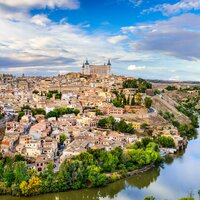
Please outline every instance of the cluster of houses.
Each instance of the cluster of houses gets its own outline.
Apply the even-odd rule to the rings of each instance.
[[[131,144],[140,139],[135,135],[124,134],[114,131],[96,128],[98,121],[103,117],[112,116],[117,120],[128,118],[125,120],[132,123],[134,129],[138,130],[138,132],[142,132],[141,124],[147,119],[157,115],[157,112],[149,112],[143,105],[137,106],[126,105],[124,108],[115,107],[110,101],[117,96],[112,91],[122,88],[122,83],[125,77],[117,76],[104,77],[104,79],[82,76],[78,72],[55,77],[27,77],[15,78],[11,76],[2,77],[0,81],[0,113],[13,116],[21,110],[24,105],[29,105],[32,109],[39,108],[44,109],[47,113],[59,107],[66,107],[80,110],[79,115],[71,114],[64,115],[57,118],[53,117],[46,119],[44,115],[36,115],[33,117],[30,110],[26,110],[24,115],[19,122],[13,118],[3,122],[5,125],[5,134],[2,141],[1,148],[2,155],[10,155],[21,154],[29,160],[29,167],[35,169],[39,172],[44,169],[49,161],[53,162],[56,170],[58,170],[59,166],[63,161],[90,149],[105,149],[109,151],[119,146],[123,148]],[[185,140],[179,136],[177,128],[167,128],[161,129],[153,127],[154,130],[153,135],[164,135],[173,137],[177,148],[181,148],[184,144]],[[133,97],[136,92],[134,88],[124,89],[123,92],[127,97]],[[61,98],[57,99],[55,94],[50,99],[45,95],[50,91],[57,91],[61,93]],[[145,93],[139,94],[142,99],[153,94],[153,90],[149,90]],[[102,115],[98,116],[95,110],[98,110]],[[64,144],[60,141],[64,136]],[[135,95],[135,100],[137,103],[137,95]],[[128,120],[130,117],[131,121]]]
[[[93,118],[91,113],[85,113],[87,115],[77,116],[73,114],[69,114],[62,116],[57,119],[53,117],[46,120],[44,115],[36,115],[35,118],[28,114],[23,116],[20,122],[13,121],[11,122],[7,122],[6,125],[5,135],[2,141],[1,151],[4,155],[8,155],[20,154],[27,158],[31,162],[30,167],[36,169],[40,172],[45,167],[49,160],[50,160],[59,166],[65,159],[68,159],[85,151],[90,148],[97,149],[102,149],[111,150],[119,146],[123,148],[137,140],[137,136],[133,135],[124,134],[108,130],[102,130],[97,128],[97,122],[99,118],[93,114]],[[60,142],[61,134],[65,139],[64,144],[61,145],[61,140]]]

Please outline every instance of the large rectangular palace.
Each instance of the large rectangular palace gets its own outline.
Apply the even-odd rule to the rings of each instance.
[[[82,70],[82,74],[84,75],[99,76],[107,76],[111,75],[111,63],[109,59],[108,62],[109,63],[102,65],[90,65],[87,59],[85,63],[83,63]]]

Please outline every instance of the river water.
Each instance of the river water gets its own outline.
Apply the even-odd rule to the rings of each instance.
[[[27,198],[33,200],[111,200],[109,199],[118,200],[143,200],[145,196],[150,195],[155,196],[157,200],[162,200],[166,199],[171,200],[175,200],[181,197],[186,196],[192,193],[197,197],[197,192],[200,187],[200,129],[198,129],[198,138],[189,142],[187,147],[185,151],[173,158],[168,158],[166,162],[163,167],[155,168],[141,174],[137,175],[118,181],[107,186],[102,188],[86,189],[61,193],[48,194]],[[9,196],[0,196],[0,200],[28,200],[22,197],[18,198]]]

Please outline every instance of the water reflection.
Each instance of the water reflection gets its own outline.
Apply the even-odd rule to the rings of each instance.
[[[154,168],[148,171],[143,173],[144,174],[141,174],[131,177],[126,180],[129,186],[135,187],[139,189],[147,188],[151,183],[155,182],[160,174],[160,168],[158,167],[159,168]]]

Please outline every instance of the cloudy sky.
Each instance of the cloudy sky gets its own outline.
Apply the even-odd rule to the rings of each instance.
[[[24,73],[27,75],[52,75],[66,73],[72,71],[80,71],[83,62],[87,57],[90,63],[102,64],[111,58],[113,69],[113,73],[118,74],[153,79],[182,80],[199,80],[200,74],[200,0],[0,0],[0,73],[10,73],[18,75]]]

